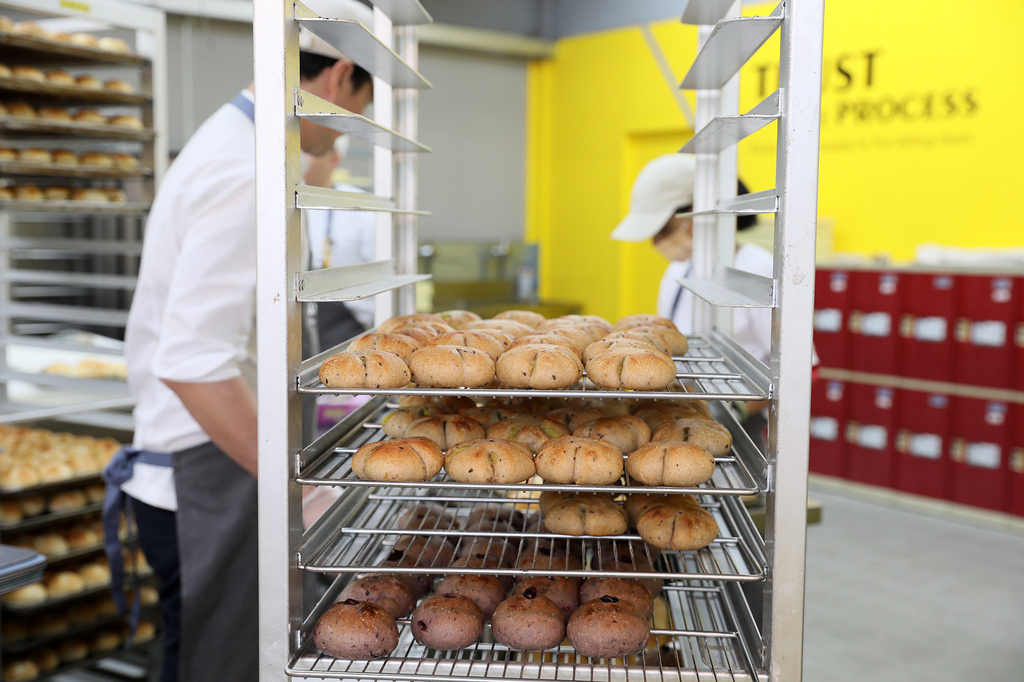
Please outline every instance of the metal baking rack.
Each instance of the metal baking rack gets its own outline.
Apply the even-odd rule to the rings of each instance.
[[[0,524],[0,532],[15,532],[31,530],[79,518],[97,512],[102,512],[103,502],[95,502],[81,507],[55,512],[45,512],[41,514],[24,518],[18,521]],[[0,494],[5,494],[3,490]]]
[[[306,449],[300,456],[302,464],[296,479],[299,483],[312,485],[379,486],[382,482],[359,479],[351,470],[351,455],[362,445],[385,438],[379,422],[390,406],[383,397],[377,397],[357,412],[352,413]],[[701,487],[652,487],[632,483],[626,473],[624,485],[605,486],[529,483],[500,485],[502,490],[524,493],[554,490],[569,492],[644,493],[667,493],[751,495],[759,492],[759,485],[740,456],[716,457],[716,470],[711,480]],[[411,482],[389,481],[388,485],[397,488],[476,490],[494,490],[495,484],[464,483],[453,480],[443,472],[430,481]],[[741,448],[748,447],[740,441],[735,444]]]
[[[722,340],[690,335],[688,352],[684,355],[674,358],[677,366],[676,380],[667,389],[660,391],[634,391],[601,389],[585,378],[570,388],[553,390],[500,388],[496,387],[464,388],[428,388],[411,386],[398,389],[349,389],[327,388],[318,380],[319,365],[332,354],[348,346],[343,345],[309,359],[301,365],[297,376],[299,393],[311,394],[352,395],[372,393],[376,395],[445,395],[511,397],[617,398],[622,399],[664,399],[763,400],[770,397],[769,382],[757,380],[756,376],[740,371],[734,358],[735,350],[722,345]],[[690,391],[685,384],[694,388]]]
[[[446,505],[457,518],[468,514],[474,505],[497,502],[514,503],[528,508],[536,505],[536,498],[511,499],[492,496],[485,491],[458,489],[442,490],[437,494],[387,487],[352,492],[341,505],[337,505],[308,531],[298,551],[298,565],[305,570],[326,573],[364,573],[370,571],[393,573],[430,574],[466,573],[523,577],[532,574],[579,578],[616,576],[620,573],[604,563],[603,553],[595,549],[595,543],[610,543],[628,548],[631,553],[643,551],[642,562],[656,568],[652,571],[629,571],[630,577],[676,580],[717,580],[756,581],[764,578],[764,556],[759,537],[739,520],[743,513],[735,498],[705,499],[701,503],[715,518],[719,526],[719,537],[707,547],[693,552],[659,550],[643,543],[637,535],[575,537],[545,532],[513,532],[494,529],[469,531],[446,527],[403,529],[394,527],[394,521],[406,505],[413,506],[425,499]],[[378,566],[398,542],[433,535],[445,536],[454,544],[456,555],[464,545],[480,538],[507,542],[517,549],[515,566],[523,559],[529,539],[547,539],[566,550],[584,555],[592,554],[589,568],[574,570],[555,570],[535,563],[531,568],[461,568],[438,565],[387,567]]]
[[[493,641],[488,624],[480,640],[469,648],[447,651],[429,649],[415,642],[407,619],[399,619],[399,644],[389,657],[372,661],[353,661],[336,659],[318,652],[310,636],[315,620],[307,620],[302,629],[302,644],[285,671],[288,676],[347,679],[412,680],[427,679],[446,682],[487,679],[564,680],[671,682],[710,679],[740,682],[764,679],[756,675],[748,637],[744,635],[743,614],[735,612],[722,587],[706,582],[692,585],[666,585],[656,611],[648,647],[643,654],[617,659],[591,659],[579,654],[566,644],[541,652],[515,651]],[[315,612],[332,603],[346,581],[338,580],[327,593]]]
[[[102,203],[85,201],[48,201],[0,200],[0,210],[4,209],[21,213],[50,213],[88,215],[143,215],[149,210],[150,204],[146,202],[106,202]]]
[[[154,173],[151,168],[138,167],[134,168],[123,168],[81,164],[72,165],[52,163],[37,163],[18,161],[0,161],[0,173],[8,175],[59,177],[97,179],[109,179],[138,178],[150,176]]]
[[[82,476],[77,476],[73,478],[45,483],[40,484],[29,487],[13,488],[4,488],[0,487],[0,496],[22,496],[58,492],[64,489],[71,488],[77,488],[89,484],[101,483],[103,479],[97,474],[89,474]]]
[[[76,45],[68,42],[7,32],[0,32],[0,46],[4,47],[4,53],[19,60],[39,64],[103,63],[142,66],[150,64],[150,60],[140,55],[114,52]]]
[[[48,101],[59,101],[71,104],[124,105],[141,105],[149,103],[152,99],[150,95],[139,93],[129,93],[100,89],[88,89],[71,85],[57,85],[52,83],[13,78],[6,78],[0,77],[0,94],[14,94],[46,97]]]
[[[156,134],[154,130],[146,128],[141,129],[105,124],[88,124],[71,121],[56,121],[44,119],[24,118],[9,116],[0,116],[0,131],[8,136],[16,136],[20,135],[28,137],[47,136],[69,136],[145,142],[154,140]]]

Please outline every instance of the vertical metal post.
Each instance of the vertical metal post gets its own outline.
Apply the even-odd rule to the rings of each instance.
[[[395,218],[395,233],[394,254],[398,274],[415,274],[418,270],[418,249],[417,216],[410,214],[397,214]],[[395,204],[402,209],[415,209],[417,204],[417,164],[418,154],[414,152],[400,152],[395,154]],[[410,139],[418,139],[418,91],[414,88],[402,88],[395,92],[395,114],[396,132]],[[417,27],[413,26],[402,26],[395,30],[395,52],[414,69],[418,69]],[[401,315],[416,312],[416,285],[410,285],[397,290],[397,310]]]
[[[769,421],[769,454],[771,473],[766,513],[766,546],[773,581],[765,596],[764,637],[769,644],[768,667],[771,681],[790,682],[801,679],[802,665],[808,447],[814,281],[814,258],[816,223],[823,15],[823,0],[786,0],[781,33],[780,68],[780,119],[778,125],[777,178],[781,198],[775,224],[775,256],[774,270],[779,304],[773,315],[771,374],[774,388]]]
[[[382,146],[375,146],[373,159],[374,194],[383,197],[395,197],[393,152]],[[375,260],[390,260],[394,256],[395,241],[394,216],[389,212],[380,212],[375,215]],[[394,103],[392,86],[379,77],[374,77],[374,119],[379,125],[394,130]],[[392,21],[382,10],[374,8],[374,32],[380,40],[390,47],[393,43]],[[375,323],[379,324],[396,313],[396,297],[393,293],[375,296]]]
[[[712,276],[717,254],[715,229],[717,224],[714,216],[699,215],[693,217],[693,243],[691,276],[697,279],[707,279]],[[696,172],[694,180],[694,194],[693,209],[698,212],[714,208],[717,198],[719,171],[719,155],[712,153],[697,153],[696,158]],[[699,131],[720,113],[721,93],[719,89],[697,89],[696,94],[696,106],[694,126],[695,131]],[[693,332],[708,335],[714,327],[716,315],[713,307],[698,297],[694,297],[693,314]],[[698,30],[698,52],[705,45],[714,27],[710,25],[699,25]]]
[[[296,649],[301,615],[301,577],[297,567],[296,550],[301,530],[300,489],[294,482],[296,456],[301,443],[301,408],[294,372],[301,359],[301,309],[294,295],[294,274],[300,267],[300,216],[293,196],[299,180],[300,126],[294,111],[294,94],[298,84],[298,25],[293,18],[291,1],[268,0],[254,4],[254,22],[256,102],[257,230],[257,298],[259,442],[258,482],[260,543],[259,547],[260,681],[279,682],[291,653]]]

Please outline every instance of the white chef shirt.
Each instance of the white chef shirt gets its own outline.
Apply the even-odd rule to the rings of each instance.
[[[140,272],[127,324],[125,348],[129,386],[136,401],[134,447],[170,453],[199,445],[210,440],[174,393],[161,381],[216,382],[243,376],[255,390],[255,300],[256,278],[255,140],[253,121],[234,104],[223,105],[199,128],[170,167],[157,194],[148,218]],[[126,493],[150,505],[169,510],[178,509],[172,469],[136,463],[132,479],[121,487]],[[252,93],[242,92],[251,101]]]
[[[325,267],[328,262],[330,267],[339,267],[374,261],[375,214],[367,211],[356,211],[308,210],[303,212],[311,255],[310,268],[317,269]],[[371,298],[344,302],[345,306],[362,326],[369,328],[374,322],[375,300]],[[349,192],[365,192],[360,188],[349,184],[339,183],[334,189]],[[325,254],[330,256],[325,262]]]
[[[693,293],[678,284],[678,280],[690,277],[692,263],[673,261],[667,267],[659,288],[657,311],[659,315],[672,319],[680,331],[686,334],[693,333]],[[733,321],[733,338],[752,355],[768,365],[770,360],[771,326],[772,312],[770,308],[736,308]],[[746,244],[737,249],[734,265],[736,269],[767,277],[773,277],[773,254],[755,244]]]

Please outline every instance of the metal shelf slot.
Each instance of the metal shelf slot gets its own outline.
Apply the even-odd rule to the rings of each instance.
[[[434,22],[432,17],[418,0],[377,0],[374,4],[377,8],[382,10],[391,20],[394,26],[422,25]]]
[[[115,398],[98,400],[90,402],[43,408],[26,408],[13,413],[0,415],[0,423],[17,423],[42,420],[57,419],[88,412],[124,409],[131,409],[134,405],[134,399],[130,397],[119,397]],[[40,520],[49,521],[54,518],[55,514],[50,514],[45,517],[40,517]],[[81,514],[86,509],[73,510]],[[101,505],[94,510],[102,510]]]
[[[0,374],[0,381],[21,381],[35,385],[66,389],[76,391],[126,396],[129,390],[126,383],[122,380],[110,379],[93,379],[41,373],[37,374],[7,370]],[[99,409],[101,408],[87,408],[87,410]]]
[[[403,60],[380,40],[366,27],[354,20],[323,18],[299,2],[295,2],[295,17],[299,25],[340,50],[344,47],[344,54],[369,72],[395,87],[402,88],[431,88],[432,84]]]
[[[135,276],[119,275],[111,275],[96,273],[55,272],[43,270],[7,270],[0,273],[4,281],[20,284],[30,283],[53,284],[55,276],[59,277],[60,283],[66,285],[77,285],[83,287],[114,289],[133,290],[137,280]]]
[[[19,252],[41,251],[56,254],[68,254],[97,253],[140,256],[142,252],[142,243],[113,240],[91,239],[69,239],[53,237],[34,237],[0,236],[0,247]]]
[[[358,300],[389,291],[421,281],[430,279],[431,275],[397,275],[394,260],[387,260],[305,272],[296,274],[296,300],[301,302],[342,301]]]
[[[778,192],[775,188],[755,193],[751,193],[734,197],[720,201],[717,208],[703,211],[677,213],[678,216],[723,215],[727,214],[742,215],[752,215],[777,213],[779,202]]]
[[[0,315],[32,320],[44,320],[97,325],[123,326],[127,323],[128,311],[77,306],[30,303],[8,303],[0,306]]]
[[[780,26],[784,17],[785,3],[780,3],[769,16],[759,17],[745,17],[722,20],[716,25],[681,84],[681,89],[712,89],[722,87],[757,51]]]
[[[409,210],[398,208],[392,199],[361,192],[348,192],[331,188],[325,188],[306,185],[300,185],[296,191],[296,207],[301,209],[324,210],[351,210],[399,213],[426,216],[430,215],[430,211]]]
[[[8,210],[13,212],[32,213],[42,213],[88,215],[141,215],[148,211],[150,207],[149,203],[138,202],[100,204],[92,202],[80,201],[40,201],[2,200],[0,204],[0,210]]]
[[[27,336],[14,336],[8,335],[0,339],[0,347],[21,346],[27,346],[59,350],[68,350],[76,352],[107,355],[123,356],[123,347],[110,347],[65,341],[49,337]]]
[[[716,153],[722,151],[761,129],[779,118],[779,93],[776,91],[744,115],[727,115],[715,117],[679,150],[683,153]]]
[[[430,152],[430,148],[418,142],[405,137],[363,116],[350,112],[306,91],[297,88],[295,94],[295,115],[339,132],[352,135],[370,143],[398,152]]]
[[[691,291],[696,295],[715,306],[748,308],[752,307],[769,308],[775,307],[774,281],[770,278],[727,267],[719,267],[713,280],[703,280],[687,278],[677,280],[677,283]]]
[[[703,25],[714,24],[724,17],[730,8],[738,0],[684,0],[684,7],[681,20],[682,23],[692,25]]]

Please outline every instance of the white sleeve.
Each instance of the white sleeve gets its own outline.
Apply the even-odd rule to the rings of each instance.
[[[178,247],[177,267],[170,282],[163,322],[163,330],[154,359],[153,373],[163,379],[199,383],[226,380],[241,374],[239,362],[245,359],[255,311],[256,259],[255,170],[239,163],[223,163],[220,170],[202,174],[202,187],[193,182],[182,195],[181,214],[187,225]]]

